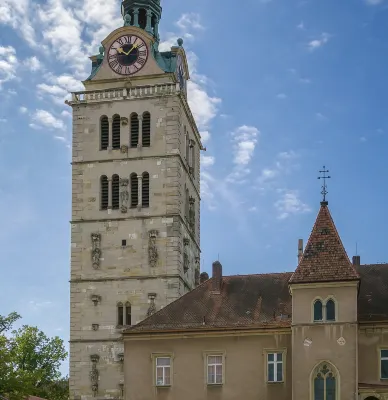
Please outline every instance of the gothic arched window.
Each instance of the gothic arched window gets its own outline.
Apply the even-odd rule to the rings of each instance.
[[[331,299],[329,299],[326,303],[326,320],[329,321],[335,321],[336,318],[335,313],[335,302]]]
[[[119,209],[120,201],[120,195],[119,190],[120,192],[119,183],[119,176],[117,175],[113,175],[112,180],[112,209]]]
[[[132,325],[131,307],[131,305],[128,301],[125,305],[125,325]]]
[[[117,306],[117,325],[119,326],[123,326],[124,324],[124,308],[122,303],[118,303]]]
[[[149,112],[145,112],[143,113],[142,130],[142,143],[143,147],[150,147],[151,138],[151,117]]]
[[[145,172],[144,172],[142,176],[142,207],[149,207],[150,202],[150,198],[149,193],[150,195],[150,189],[149,185],[150,185],[149,173]]]
[[[132,113],[130,119],[131,135],[130,142],[130,146],[133,148],[137,147],[137,146],[139,142],[139,123],[138,116],[136,113]]]
[[[323,308],[322,301],[320,300],[316,300],[314,303],[313,309],[314,315],[314,321],[322,321],[323,319]]]
[[[137,175],[136,173],[132,173],[130,177],[131,197],[131,207],[137,207],[139,198],[138,197],[138,180]]]
[[[107,149],[109,145],[109,121],[107,116],[102,116],[100,122],[100,149],[103,150],[107,150]]]
[[[333,368],[327,363],[322,363],[316,370],[313,376],[313,400],[337,400],[337,378]]]
[[[113,118],[112,123],[112,148],[115,149],[120,149],[120,137],[121,131],[120,124],[121,124],[119,115],[115,115]]]
[[[109,194],[109,185],[107,176],[101,176],[100,181],[100,204],[101,210],[107,210],[108,208]]]

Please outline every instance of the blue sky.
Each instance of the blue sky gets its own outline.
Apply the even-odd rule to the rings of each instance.
[[[387,94],[388,34],[388,1],[380,0],[248,0],[227,6],[225,0],[165,0],[161,27],[162,49],[174,44],[178,37],[183,37],[190,64],[192,80],[189,86],[189,99],[208,150],[202,154],[202,210],[201,214],[202,270],[210,272],[212,262],[219,257],[226,275],[295,270],[298,238],[308,239],[321,199],[318,171],[324,164],[330,169],[329,206],[350,258],[356,252],[356,242],[363,263],[387,262],[387,213],[385,204],[388,193],[386,155],[388,144]],[[122,24],[119,14],[120,2],[116,0],[3,0],[0,5],[0,207],[0,247],[2,251],[0,290],[0,315],[16,310],[23,316],[23,323],[36,325],[50,335],[59,335],[68,341],[69,309],[69,271],[71,188],[70,172],[71,110],[63,104],[68,92],[83,89],[79,81],[89,76],[89,55],[97,53],[99,44],[109,32]]]

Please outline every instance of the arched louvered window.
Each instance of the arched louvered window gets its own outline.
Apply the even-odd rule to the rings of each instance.
[[[137,207],[139,198],[138,197],[138,181],[137,174],[133,173],[130,177],[131,193],[131,207]]]
[[[101,150],[107,150],[107,149],[109,145],[109,121],[107,116],[102,116],[100,122],[100,146]]]
[[[120,149],[120,123],[120,117],[119,115],[115,115],[113,118],[112,123],[112,145],[113,149]]]
[[[117,308],[117,325],[119,326],[123,326],[124,324],[124,308],[122,303],[118,303]]]
[[[143,147],[150,147],[151,139],[151,116],[149,112],[145,112],[143,113],[142,132],[142,143]]]
[[[326,303],[326,320],[329,321],[335,321],[336,317],[335,316],[335,302],[331,299],[329,299]]]
[[[113,175],[112,180],[112,209],[119,209],[120,203],[119,184],[119,176],[117,175]]]
[[[133,113],[130,118],[131,133],[130,144],[132,148],[138,147],[137,146],[139,142],[139,124],[138,115],[135,113]]]
[[[192,175],[194,178],[195,174],[195,146],[193,141],[191,144],[191,169]]]
[[[186,145],[185,153],[185,157],[188,164],[189,164],[189,137],[188,133],[186,129],[186,126],[185,129],[185,147]]]
[[[147,19],[146,10],[142,8],[139,11],[138,21],[140,28],[145,29],[147,25]]]
[[[149,173],[145,172],[144,172],[142,176],[142,207],[149,207],[150,203],[150,198],[149,193],[150,195],[150,189],[149,185],[150,185]]]
[[[131,305],[128,301],[125,305],[125,324],[128,325],[132,325],[131,309]]]
[[[313,400],[337,400],[337,378],[336,374],[334,370],[329,363],[322,363],[316,370],[316,371],[313,375]]]
[[[321,300],[316,300],[314,303],[314,321],[322,321],[323,317],[323,308]]]
[[[108,178],[105,176],[101,176],[100,181],[100,204],[101,210],[107,210],[108,208],[109,194],[109,187]]]
[[[185,199],[185,217],[188,221],[189,217],[189,209],[190,208],[189,201],[189,192],[188,188],[186,188]]]

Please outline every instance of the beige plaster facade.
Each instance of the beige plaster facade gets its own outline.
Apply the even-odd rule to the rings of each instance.
[[[388,381],[380,378],[380,349],[388,349],[388,324],[360,324],[355,313],[357,306],[357,285],[353,282],[348,284],[323,284],[292,288],[292,301],[295,317],[290,328],[260,329],[244,329],[222,330],[215,328],[201,332],[181,329],[175,333],[162,331],[150,333],[129,332],[124,335],[125,359],[125,400],[149,400],[153,399],[174,400],[194,400],[203,399],[214,400],[255,399],[272,400],[314,400],[313,381],[318,368],[325,364],[335,373],[337,394],[333,400],[388,400]],[[338,318],[334,323],[324,322],[312,323],[314,298],[335,298]],[[223,355],[223,383],[218,385],[207,384],[206,356],[210,355]],[[167,386],[157,386],[155,378],[155,359],[159,356],[171,356],[171,384]],[[283,353],[283,380],[279,382],[268,382],[267,367],[267,355],[269,353]]]
[[[136,34],[146,41],[149,53],[147,63],[137,74],[129,78],[118,75],[111,70],[105,57],[93,79],[83,82],[87,91],[73,94],[69,104],[73,110],[72,207],[71,236],[71,267],[70,300],[71,304],[70,339],[70,399],[108,398],[117,399],[123,397],[123,344],[121,338],[122,325],[118,323],[118,306],[122,305],[130,310],[130,324],[135,324],[194,288],[198,284],[200,265],[200,136],[189,108],[185,92],[180,89],[174,74],[162,71],[151,55],[152,37],[140,28],[130,26],[116,29],[102,43],[106,49],[122,34]],[[134,112],[141,116],[145,111],[151,114],[151,147],[130,148],[131,125],[128,121]],[[129,179],[134,172],[139,178],[140,191],[143,172],[149,173],[149,207],[143,207],[140,200],[137,208],[127,205],[130,194]],[[107,150],[100,150],[101,116],[107,116],[109,121],[109,145]],[[112,117],[120,115],[120,149],[112,149]],[[112,209],[112,175],[120,176],[120,208]],[[101,210],[101,193],[100,180],[103,175],[109,178],[109,207]],[[183,48],[173,48],[171,52],[179,52],[186,61]],[[187,143],[190,143],[190,154],[187,154]]]

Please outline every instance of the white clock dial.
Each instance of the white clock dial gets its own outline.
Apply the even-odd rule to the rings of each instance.
[[[135,35],[124,35],[115,40],[109,49],[108,56],[108,62],[112,70],[121,75],[130,75],[134,74],[144,67],[148,58],[148,49],[146,44],[143,39]]]

